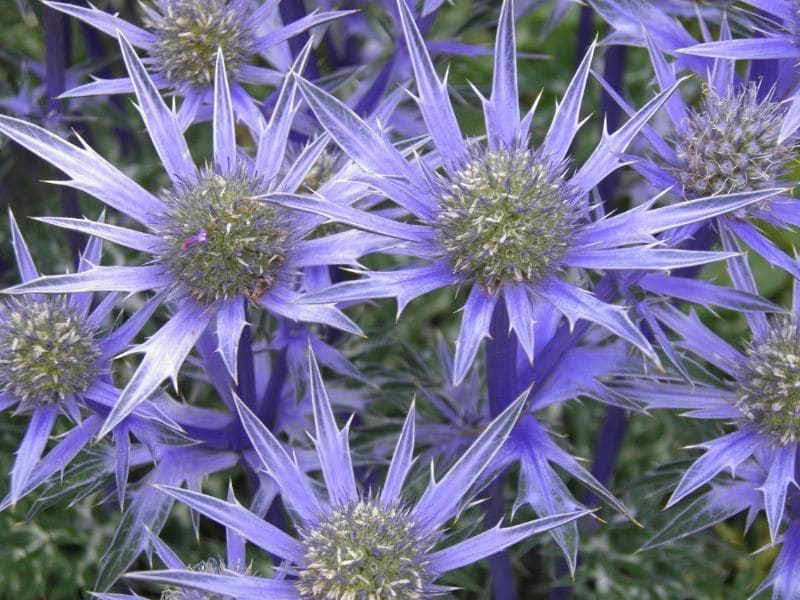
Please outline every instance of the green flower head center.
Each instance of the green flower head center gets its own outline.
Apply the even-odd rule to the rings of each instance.
[[[165,244],[160,258],[172,271],[179,288],[201,304],[208,304],[243,294],[256,301],[273,286],[284,261],[289,232],[286,217],[282,211],[257,197],[263,190],[263,184],[242,172],[222,174],[206,169],[201,171],[196,180],[178,185],[164,193],[163,198],[168,207],[159,227],[159,232]]]
[[[417,533],[418,529],[406,510],[396,507],[384,508],[369,500],[334,509],[315,526],[301,531],[306,553],[296,586],[302,599],[352,600],[371,599],[422,600],[429,582],[425,554],[429,544]]]
[[[36,301],[27,298],[6,300],[0,303],[0,391],[20,399],[23,403],[32,405],[55,404],[70,394],[84,392],[95,382],[98,372],[96,363],[101,354],[96,338],[96,330],[78,310],[70,306],[66,298],[56,296]]]
[[[155,68],[165,73],[170,82],[192,86],[209,85],[213,78],[217,51],[221,48],[228,74],[236,74],[253,43],[253,34],[239,3],[225,0],[166,0],[159,3],[160,12],[149,9],[144,23],[155,33],[156,39],[151,48]]]
[[[454,272],[474,277],[479,283],[491,290],[501,286],[503,282],[537,282],[557,268],[559,260],[565,252],[579,217],[571,202],[573,195],[564,177],[564,168],[554,169],[536,153],[528,150],[514,149],[475,154],[463,167],[443,178],[435,227],[440,241],[449,259]]]
[[[753,421],[759,430],[771,436],[777,444],[783,445],[800,441],[800,332],[796,324],[786,317],[772,330],[766,342],[751,345],[747,354],[747,365],[738,380],[739,398],[736,405],[746,417]]]
[[[759,89],[757,83],[752,83],[738,93],[721,96],[710,86],[705,87],[702,106],[700,112],[692,112],[684,124],[684,134],[677,140],[676,148],[679,164],[670,170],[682,185],[686,196],[691,198],[764,189],[775,186],[779,178],[787,174],[796,144],[791,138],[782,142],[778,141],[784,118],[784,107],[768,98],[760,100],[758,96]]]

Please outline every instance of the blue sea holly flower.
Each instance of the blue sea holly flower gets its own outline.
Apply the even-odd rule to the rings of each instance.
[[[398,2],[419,93],[416,99],[442,164],[434,171],[422,160],[406,161],[391,143],[336,99],[299,77],[299,88],[322,124],[347,154],[366,172],[358,181],[372,185],[415,216],[422,224],[423,238],[403,245],[403,253],[426,259],[431,264],[386,272],[369,272],[360,280],[341,283],[321,292],[305,295],[304,302],[329,302],[381,297],[397,297],[400,311],[412,299],[437,288],[473,283],[464,308],[455,361],[455,383],[461,382],[488,331],[496,304],[505,302],[511,325],[529,359],[533,359],[532,311],[534,299],[550,303],[571,320],[586,319],[613,331],[655,360],[653,348],[622,307],[609,304],[558,275],[567,269],[671,269],[720,259],[720,254],[671,249],[657,245],[653,234],[753,203],[763,195],[743,194],[698,200],[690,205],[631,211],[613,216],[599,216],[600,208],[589,203],[589,194],[600,180],[623,164],[619,156],[651,116],[666,102],[675,87],[658,95],[613,134],[606,133],[587,161],[573,174],[566,156],[579,126],[579,111],[594,49],[590,49],[569,86],[540,148],[528,147],[533,109],[522,119],[519,112],[512,2],[504,2],[498,30],[492,96],[482,99],[487,131],[487,141],[465,140],[457,124],[446,86],[435,72],[421,36],[404,1]]]
[[[116,304],[117,294],[110,294],[93,306],[93,294],[84,292],[68,295],[27,294],[0,300],[0,411],[16,406],[16,412],[30,414],[28,428],[20,444],[11,474],[10,490],[0,509],[13,504],[67,464],[100,428],[103,420],[94,415],[84,420],[83,413],[87,407],[104,415],[122,393],[109,382],[110,361],[124,349],[147,321],[157,304],[150,302],[113,331],[105,331],[104,324]],[[31,255],[13,217],[9,212],[12,243],[22,283],[36,280],[39,276]],[[67,436],[71,442],[40,461],[59,414],[63,414],[78,425]],[[83,255],[79,272],[86,272],[90,264],[100,259],[101,242],[92,237]],[[155,418],[154,411],[143,411],[142,416]],[[125,424],[114,434],[127,432]]]
[[[388,598],[419,600],[446,590],[434,583],[444,573],[470,564],[535,534],[571,522],[588,511],[571,512],[507,527],[498,526],[438,550],[445,534],[443,529],[469,499],[469,490],[501,448],[525,403],[522,397],[496,418],[438,481],[432,480],[416,504],[403,498],[404,483],[413,463],[415,413],[412,406],[404,423],[382,488],[378,494],[360,492],[355,481],[348,440],[349,426],[338,428],[313,355],[310,357],[310,377],[315,426],[314,441],[327,492],[324,498],[272,433],[242,404],[238,403],[242,423],[269,476],[276,482],[298,532],[294,538],[239,505],[235,500],[223,501],[203,494],[161,485],[161,490],[284,561],[278,576],[270,579],[227,572],[219,574],[173,569],[128,574],[134,579],[193,588],[204,592],[246,597],[259,593],[275,598],[309,599]]]
[[[798,73],[796,67],[800,53],[798,42],[800,38],[800,4],[795,0],[744,0],[744,4],[752,6],[754,15],[754,24],[745,31],[758,31],[758,36],[736,39],[722,39],[701,44],[694,44],[680,49],[680,53],[688,57],[707,57],[732,60],[749,59],[755,61],[754,65],[769,60],[776,61],[778,75],[769,77],[768,84],[774,84],[782,95],[792,102],[780,133],[781,142],[800,126],[800,94],[797,89]]]
[[[675,94],[665,104],[673,129],[667,143],[652,131],[646,137],[655,155],[647,158],[630,157],[634,166],[656,189],[664,190],[684,201],[706,196],[772,189],[788,184],[800,142],[797,132],[800,121],[790,124],[786,104],[778,101],[770,91],[764,94],[759,82],[737,83],[733,66],[729,61],[716,59],[704,87],[700,108],[693,109]],[[762,220],[774,226],[788,229],[800,225],[800,203],[782,191],[772,197],[716,218],[718,229],[729,231],[770,263],[800,278],[800,268],[796,260],[783,251],[761,232],[753,221]],[[654,69],[661,89],[670,89],[675,83],[674,65],[668,64],[650,38],[646,36]],[[614,95],[627,111],[632,111],[619,96]],[[730,32],[723,26],[721,36],[725,39]]]
[[[753,337],[743,352],[729,344],[706,327],[693,312],[686,314],[667,304],[650,308],[658,320],[679,336],[680,346],[712,366],[725,377],[711,384],[670,382],[658,384],[654,380],[631,385],[625,394],[653,408],[689,409],[686,416],[707,419],[723,419],[736,425],[735,430],[721,437],[698,445],[706,451],[685,473],[669,501],[672,506],[711,481],[726,469],[733,471],[752,457],[757,457],[767,472],[764,482],[755,488],[762,492],[771,535],[776,539],[789,491],[795,484],[795,468],[800,438],[800,286],[796,280],[791,313],[774,315],[770,320],[761,310],[744,312]],[[745,256],[738,256],[730,260],[729,272],[736,288],[749,293],[756,293],[752,275]],[[734,250],[741,250],[730,233],[723,232],[723,244]]]
[[[255,304],[278,316],[297,321],[317,322],[358,334],[360,329],[333,304],[309,305],[296,303],[299,271],[317,265],[357,265],[357,258],[395,243],[394,238],[407,236],[411,227],[323,199],[305,199],[327,217],[344,223],[363,218],[365,226],[392,237],[350,230],[320,238],[303,239],[326,218],[304,212],[293,212],[259,198],[273,189],[291,193],[299,186],[323,146],[317,143],[282,178],[277,176],[282,166],[288,132],[297,107],[293,80],[287,79],[282,87],[278,106],[260,139],[254,160],[237,151],[232,107],[222,53],[218,54],[214,103],[213,164],[198,169],[193,162],[175,114],[167,108],[130,44],[120,36],[121,48],[136,91],[140,111],[153,143],[173,184],[157,196],[147,192],[90,149],[78,147],[32,124],[0,116],[0,130],[72,177],[64,183],[87,192],[145,226],[147,232],[78,219],[46,218],[47,222],[103,238],[151,255],[151,263],[140,266],[97,266],[80,273],[43,277],[11,288],[7,293],[165,290],[174,314],[158,332],[135,350],[145,355],[100,434],[104,434],[157,389],[167,376],[175,379],[178,369],[206,328],[214,322],[222,359],[236,381],[238,342],[246,323],[246,304]]]
[[[125,36],[132,45],[145,51],[148,55],[145,62],[152,74],[152,81],[157,89],[171,89],[186,98],[179,112],[181,123],[191,123],[204,102],[209,102],[213,99],[214,71],[218,51],[222,53],[231,81],[231,99],[235,114],[244,120],[254,131],[258,131],[260,119],[259,108],[240,84],[255,84],[280,85],[283,77],[279,72],[252,64],[254,57],[263,55],[266,50],[316,26],[348,14],[353,11],[336,11],[313,13],[291,23],[272,29],[265,26],[277,8],[278,0],[270,0],[255,3],[244,0],[157,0],[151,5],[143,3],[144,28],[132,24],[93,6],[84,7],[58,2],[45,2],[48,6],[77,18],[116,38],[118,33]],[[135,92],[135,83],[132,77],[109,80],[100,79],[67,92],[64,97]]]

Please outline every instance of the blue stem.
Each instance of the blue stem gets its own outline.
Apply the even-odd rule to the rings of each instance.
[[[490,338],[487,342],[486,347],[487,381],[490,411],[493,418],[497,416],[513,402],[517,389],[516,359],[518,342],[515,333],[509,330],[509,319],[504,300],[500,298],[495,307],[490,326]]]
[[[626,64],[627,46],[618,45],[609,47],[605,54],[604,78],[611,87],[618,92],[622,91],[624,73]],[[608,131],[613,132],[620,126],[622,118],[621,108],[618,104],[605,90],[601,95],[600,102],[600,111],[605,117],[605,121]],[[600,195],[608,212],[617,208],[617,202],[615,198],[620,172],[616,169],[597,185]]]
[[[64,102],[57,97],[65,91],[66,72],[71,58],[71,35],[70,22],[65,14],[45,6],[43,10],[43,21],[45,37],[47,110],[45,125],[59,123],[64,111]],[[59,194],[62,216],[70,218],[81,218],[81,213],[77,193],[74,189],[60,186]],[[74,264],[78,267],[80,254],[86,240],[85,236],[77,232],[67,230],[66,234]]]
[[[237,393],[239,397],[250,409],[255,410],[257,404],[252,346],[252,338],[250,327],[246,326],[243,331],[239,343],[237,366],[238,381],[237,388]]]
[[[280,1],[279,8],[283,23],[288,24],[304,18],[307,14],[303,0]],[[297,57],[309,40],[309,36],[306,31],[289,38],[288,42],[291,53],[293,57]],[[304,74],[306,78],[313,81],[320,78],[320,73],[316,58],[312,51],[309,57],[306,66]]]
[[[579,65],[586,53],[591,43],[594,30],[594,12],[591,6],[587,4],[581,7],[577,32],[576,41],[576,48],[574,65],[576,69]]]
[[[490,337],[485,347],[489,406],[492,417],[499,415],[514,399],[517,389],[516,357],[518,341],[515,334],[509,330],[509,320],[504,300],[500,298],[495,307],[490,326]],[[515,585],[514,572],[509,553],[505,550],[492,555],[488,558],[495,600],[516,600],[517,594]],[[506,475],[501,473],[487,488],[488,496],[484,521],[487,527],[494,527],[503,517],[505,510],[504,496],[503,492]]]
[[[271,365],[270,375],[265,392],[257,408],[257,415],[268,429],[273,429],[277,416],[282,390],[288,374],[287,353],[287,348],[283,347],[277,352]]]
[[[493,596],[495,600],[517,600],[518,596],[515,584],[514,570],[508,550],[503,550],[488,557],[492,583]],[[487,486],[488,498],[485,505],[486,513],[484,517],[484,525],[488,528],[496,526],[504,517],[505,510],[503,490],[507,474],[503,473]]]

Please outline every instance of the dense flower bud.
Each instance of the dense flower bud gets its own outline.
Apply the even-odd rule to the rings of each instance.
[[[207,85],[212,81],[216,56],[219,48],[222,52],[227,70],[231,75],[236,73],[253,42],[254,37],[242,9],[245,3],[222,0],[166,0],[159,4],[160,11],[148,9],[145,23],[157,37],[151,51],[155,61],[155,67],[164,72],[171,82],[190,86]]]
[[[789,318],[783,318],[773,327],[766,342],[751,344],[747,352],[748,362],[738,381],[739,398],[737,406],[762,432],[769,435],[779,444],[783,445],[800,441],[800,337],[797,323]]]
[[[6,300],[0,303],[0,391],[20,399],[25,404],[33,405],[54,404],[70,394],[83,392],[93,384],[98,374],[96,363],[101,354],[96,338],[96,329],[89,324],[84,316],[71,306],[66,298],[57,296],[36,300],[25,297]]]
[[[556,269],[579,219],[579,214],[573,204],[574,196],[565,180],[563,168],[552,169],[546,160],[537,153],[524,149],[474,152],[463,167],[442,177],[436,227],[439,240],[450,258],[453,271],[471,276],[488,289],[495,289],[505,281],[535,283]]]
[[[302,598],[312,600],[323,598],[333,600],[359,600],[392,598],[398,600],[422,600],[426,586],[430,583],[425,556],[430,544],[420,532],[406,509],[395,507],[384,508],[370,500],[362,500],[357,503],[334,509],[315,526],[300,531],[306,551],[305,562],[296,585]]]
[[[738,93],[721,96],[709,85],[704,90],[705,95],[700,112],[692,112],[686,121],[684,133],[677,141],[676,148],[679,165],[671,171],[682,185],[686,196],[691,198],[764,189],[775,186],[778,179],[787,174],[796,144],[792,138],[783,142],[778,141],[784,117],[784,108],[769,97],[759,101],[757,84],[751,83]]]
[[[283,211],[256,197],[265,189],[262,183],[243,172],[223,174],[207,169],[200,172],[196,180],[179,184],[162,194],[168,207],[157,229],[166,244],[161,251],[161,259],[171,269],[180,289],[203,305],[243,294],[256,301],[275,283],[279,269],[285,260],[285,247],[289,235]]]

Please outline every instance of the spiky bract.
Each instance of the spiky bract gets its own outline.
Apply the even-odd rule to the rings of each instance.
[[[148,10],[145,23],[156,36],[151,52],[157,69],[164,72],[169,80],[175,83],[191,86],[208,85],[213,81],[214,67],[218,49],[222,51],[227,71],[232,75],[238,71],[255,38],[246,18],[239,7],[245,4],[220,0],[165,0],[159,3],[160,11]]]
[[[160,600],[233,600],[232,596],[197,590],[181,587],[168,587],[162,592]],[[189,567],[193,571],[214,574],[221,574],[225,572],[225,567],[223,563],[217,559],[213,558],[208,560],[205,560],[196,565]]]
[[[752,343],[748,349],[748,361],[745,369],[738,379],[739,398],[737,406],[762,432],[770,436],[778,444],[783,445],[800,441],[800,340],[798,324],[787,317],[777,321],[771,330],[767,340],[760,343]]]
[[[0,391],[20,399],[23,404],[34,406],[57,403],[68,395],[85,391],[95,382],[98,372],[97,362],[101,354],[96,337],[96,330],[80,312],[70,305],[68,300],[60,295],[37,300],[27,297],[7,299],[0,303]]]
[[[371,500],[361,500],[356,503],[334,509],[315,526],[301,531],[306,553],[296,586],[303,599],[364,600],[391,598],[398,600],[421,600],[431,579],[427,572],[426,552],[431,544],[420,532],[406,509],[395,506],[384,508]]]
[[[536,152],[525,149],[511,149],[497,151],[473,150],[470,159],[458,170],[443,177],[435,226],[439,240],[449,256],[453,271],[473,277],[488,289],[496,289],[505,281],[535,283],[553,271],[564,253],[579,216],[572,204],[573,196],[564,176],[564,168],[554,169]]]
[[[676,148],[679,165],[670,170],[682,185],[686,196],[692,198],[765,189],[774,186],[779,179],[787,174],[797,143],[794,137],[779,143],[779,136],[784,117],[784,108],[769,96],[761,101],[758,97],[759,89],[757,83],[750,83],[741,91],[723,96],[718,94],[711,86],[704,87],[704,99],[700,110],[692,112],[686,121],[684,133],[677,141]]]
[[[341,158],[341,153],[326,147],[317,157],[312,166],[307,172],[299,189],[304,190],[317,191],[335,174]],[[287,169],[299,160],[306,146],[296,143],[292,143],[287,146],[286,153],[285,164]]]
[[[257,197],[264,189],[263,183],[241,171],[227,174],[218,173],[210,169],[203,169],[194,181],[184,182],[166,191],[162,196],[169,208],[162,218],[158,230],[166,246],[161,252],[161,259],[171,269],[180,288],[202,305],[244,294],[255,300],[265,293],[276,281],[279,269],[285,260],[286,245],[289,235],[286,216],[282,211]]]

